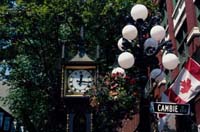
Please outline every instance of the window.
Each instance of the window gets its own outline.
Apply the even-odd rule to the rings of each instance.
[[[11,128],[11,132],[15,132],[15,130],[14,123],[12,121]]]
[[[176,46],[180,47],[178,46],[182,44],[183,44],[185,38],[187,34],[187,25],[186,20],[185,20],[182,25],[176,37],[177,43],[178,45]]]
[[[4,126],[4,130],[7,131],[9,130],[10,126],[11,117],[5,117]]]
[[[175,7],[179,0],[173,0],[173,6]]]
[[[3,123],[3,119],[4,113],[2,112],[0,112],[0,128],[2,128]]]

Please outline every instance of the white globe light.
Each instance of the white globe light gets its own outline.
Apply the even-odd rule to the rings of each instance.
[[[131,25],[126,25],[122,30],[122,35],[125,39],[130,40],[134,40],[137,36],[138,32],[135,26]]]
[[[147,55],[151,55],[155,53],[158,47],[158,42],[153,38],[148,38],[144,43],[144,50],[146,54]]]
[[[119,74],[119,76],[125,77],[126,75],[125,70],[123,68],[119,67],[115,68],[112,70],[112,71],[111,75],[118,74]]]
[[[167,69],[170,70],[174,69],[178,66],[179,62],[179,60],[177,56],[175,54],[171,53],[166,53],[168,54],[163,54],[162,61],[163,66]]]
[[[165,74],[161,69],[157,68],[155,69],[153,69],[150,74],[150,76],[153,80],[154,78],[156,82],[160,82],[161,81],[165,78]]]
[[[120,38],[118,41],[117,45],[119,50],[124,51],[123,46],[123,38]],[[131,43],[131,41],[129,39],[128,41]]]
[[[125,69],[131,68],[134,64],[135,60],[134,56],[130,53],[128,52],[124,52],[120,54],[118,58],[118,63],[120,66],[121,67]]]
[[[146,7],[147,6],[145,6],[141,4],[136,4],[136,5],[132,7],[131,11],[131,15],[134,20],[136,21],[137,19],[141,19],[145,20],[146,19],[148,15],[148,11]]]
[[[123,44],[123,38],[120,38],[118,41],[117,45],[118,45],[119,50],[124,51],[123,46],[122,42]]]
[[[158,25],[157,25],[153,27],[150,32],[151,37],[158,41],[162,41],[160,40],[164,39],[165,35],[165,30],[162,26]]]

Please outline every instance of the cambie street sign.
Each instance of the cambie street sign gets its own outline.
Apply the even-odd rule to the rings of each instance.
[[[154,113],[158,113],[167,114],[167,113],[179,115],[189,115],[190,113],[190,104],[178,104],[174,103],[160,102],[151,102],[151,111]]]

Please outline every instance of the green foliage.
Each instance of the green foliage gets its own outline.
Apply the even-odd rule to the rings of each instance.
[[[10,72],[9,77],[7,80],[7,85],[10,87],[9,94],[6,98],[4,98],[5,103],[9,104],[11,111],[17,118],[22,120],[24,125],[29,128],[27,129],[32,129],[29,131],[40,131],[36,129],[40,129],[43,127],[44,121],[47,117],[48,107],[47,103],[48,99],[47,88],[48,87],[47,76],[41,70],[39,65],[40,65],[38,61],[33,59],[30,57],[24,55],[20,55],[16,57],[16,58],[12,63],[12,68]],[[34,124],[34,128],[30,127]]]
[[[2,12],[5,14],[1,14],[0,24],[1,28],[0,32],[3,36],[0,53],[2,62],[1,64],[3,69],[2,72],[2,77],[6,77],[6,82],[10,89],[9,96],[4,99],[17,119],[20,119],[28,131],[32,132],[43,131],[50,131],[49,129],[45,130],[46,126],[46,119],[50,122],[48,115],[49,111],[53,111],[57,100],[52,93],[60,88],[60,69],[59,69],[61,57],[61,47],[59,41],[58,43],[59,38],[58,29],[60,23],[57,20],[57,15],[60,11],[56,9],[52,8],[52,4],[48,5],[44,5],[38,6],[33,3],[27,4],[23,3],[23,6],[14,9],[10,9],[2,8]],[[9,69],[10,72],[9,75],[5,75],[5,69]],[[55,102],[49,102],[53,97]],[[52,129],[51,131],[57,131]],[[56,93],[59,94],[59,91]]]
[[[136,4],[137,3],[142,4],[146,6],[150,11],[155,11],[157,7],[157,6],[153,4],[152,0],[137,0]]]
[[[122,28],[127,24],[125,18],[130,12],[131,7],[137,2],[144,2],[146,1],[120,0],[88,0],[84,2],[80,0],[17,0],[17,7],[13,8],[9,8],[3,0],[0,6],[0,52],[1,78],[6,79],[6,83],[10,86],[10,94],[4,101],[9,104],[10,108],[17,118],[21,119],[25,126],[29,132],[46,131],[59,132],[63,131],[64,126],[60,125],[60,122],[53,118],[49,118],[49,114],[58,114],[56,110],[59,109],[60,99],[59,101],[61,70],[61,45],[64,39],[67,50],[66,57],[68,59],[75,55],[77,51],[77,45],[80,41],[80,29],[82,25],[84,28],[84,38],[85,48],[88,55],[95,59],[100,66],[100,73],[108,71],[110,66],[114,64],[116,57],[112,57],[119,53],[116,49],[116,45],[117,41],[121,35]],[[114,117],[118,118],[119,112],[127,111],[131,113],[135,96],[128,96],[133,93],[135,86],[129,89],[124,79],[117,79],[118,88],[116,90],[118,94],[117,98],[109,95],[109,87],[104,85],[104,89],[98,89],[97,93],[98,93],[97,99],[100,103],[99,107],[100,109],[98,117],[99,121],[105,120],[109,124],[103,124],[96,128],[102,130],[107,126],[109,131],[113,125],[120,123]],[[53,125],[47,127],[46,120],[48,120],[48,123]],[[10,71],[9,76],[4,72],[8,70]],[[100,52],[100,57],[95,53],[99,50]],[[100,49],[95,50],[99,44]],[[114,79],[109,77],[107,78]]]

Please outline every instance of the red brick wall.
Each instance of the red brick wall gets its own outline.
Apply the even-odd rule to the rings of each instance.
[[[172,15],[174,10],[173,4],[172,0],[166,0],[167,12],[168,26],[169,26],[168,29],[169,37],[173,44],[173,49],[175,49],[175,53],[177,54],[176,40],[174,31],[174,27]],[[178,72],[178,68],[176,68],[176,69],[172,71],[172,77],[171,75],[173,81],[174,78],[175,80],[176,75],[177,77]]]
[[[185,5],[186,3],[186,11],[187,27],[188,33],[190,33],[193,27],[197,26],[197,19],[196,15],[195,8],[193,1],[194,0],[186,0],[185,3],[186,1]],[[192,56],[196,51],[198,47],[199,49],[200,41],[198,38],[194,38],[189,45],[189,55]],[[196,124],[200,124],[200,110],[199,112],[200,106],[200,95],[197,97],[195,97],[199,100],[196,100],[195,105],[195,110],[196,120]]]
[[[188,32],[192,32],[191,31],[193,27],[197,26],[197,19],[195,10],[195,6],[194,5],[193,0],[187,0],[185,1],[186,9],[186,14],[187,24]],[[189,55],[192,56],[192,55],[196,50],[198,46],[199,48],[199,39],[195,38],[190,44],[189,49]]]
[[[137,128],[139,124],[139,120],[140,122],[139,118],[140,118],[139,115],[140,117],[139,113],[135,114],[134,114],[131,119],[127,118],[128,119],[123,119],[122,122],[122,127],[117,129],[117,132],[134,132]]]
[[[188,34],[190,33],[193,28],[193,27],[197,26],[197,19],[196,15],[195,8],[193,1],[194,0],[185,0],[186,10],[185,8],[186,14],[186,18]],[[168,30],[170,38],[171,39],[173,43],[173,46],[176,50],[176,41],[174,32],[174,28],[172,14],[174,10],[173,5],[173,0],[166,0],[167,10],[167,15],[169,28]],[[199,38],[194,38],[189,45],[189,55],[192,56],[196,51],[198,47],[199,49],[200,43],[200,42]],[[200,106],[200,94],[199,96],[195,98],[199,98],[197,101],[196,99],[195,106],[196,124],[200,124],[200,110],[199,112]],[[176,75],[177,75],[178,71],[177,68],[176,70],[173,74],[173,80]],[[177,121],[177,128],[179,127],[178,124],[179,124]],[[200,58],[200,55],[199,56]],[[157,97],[157,94],[156,95]],[[178,129],[177,130],[178,132]]]

